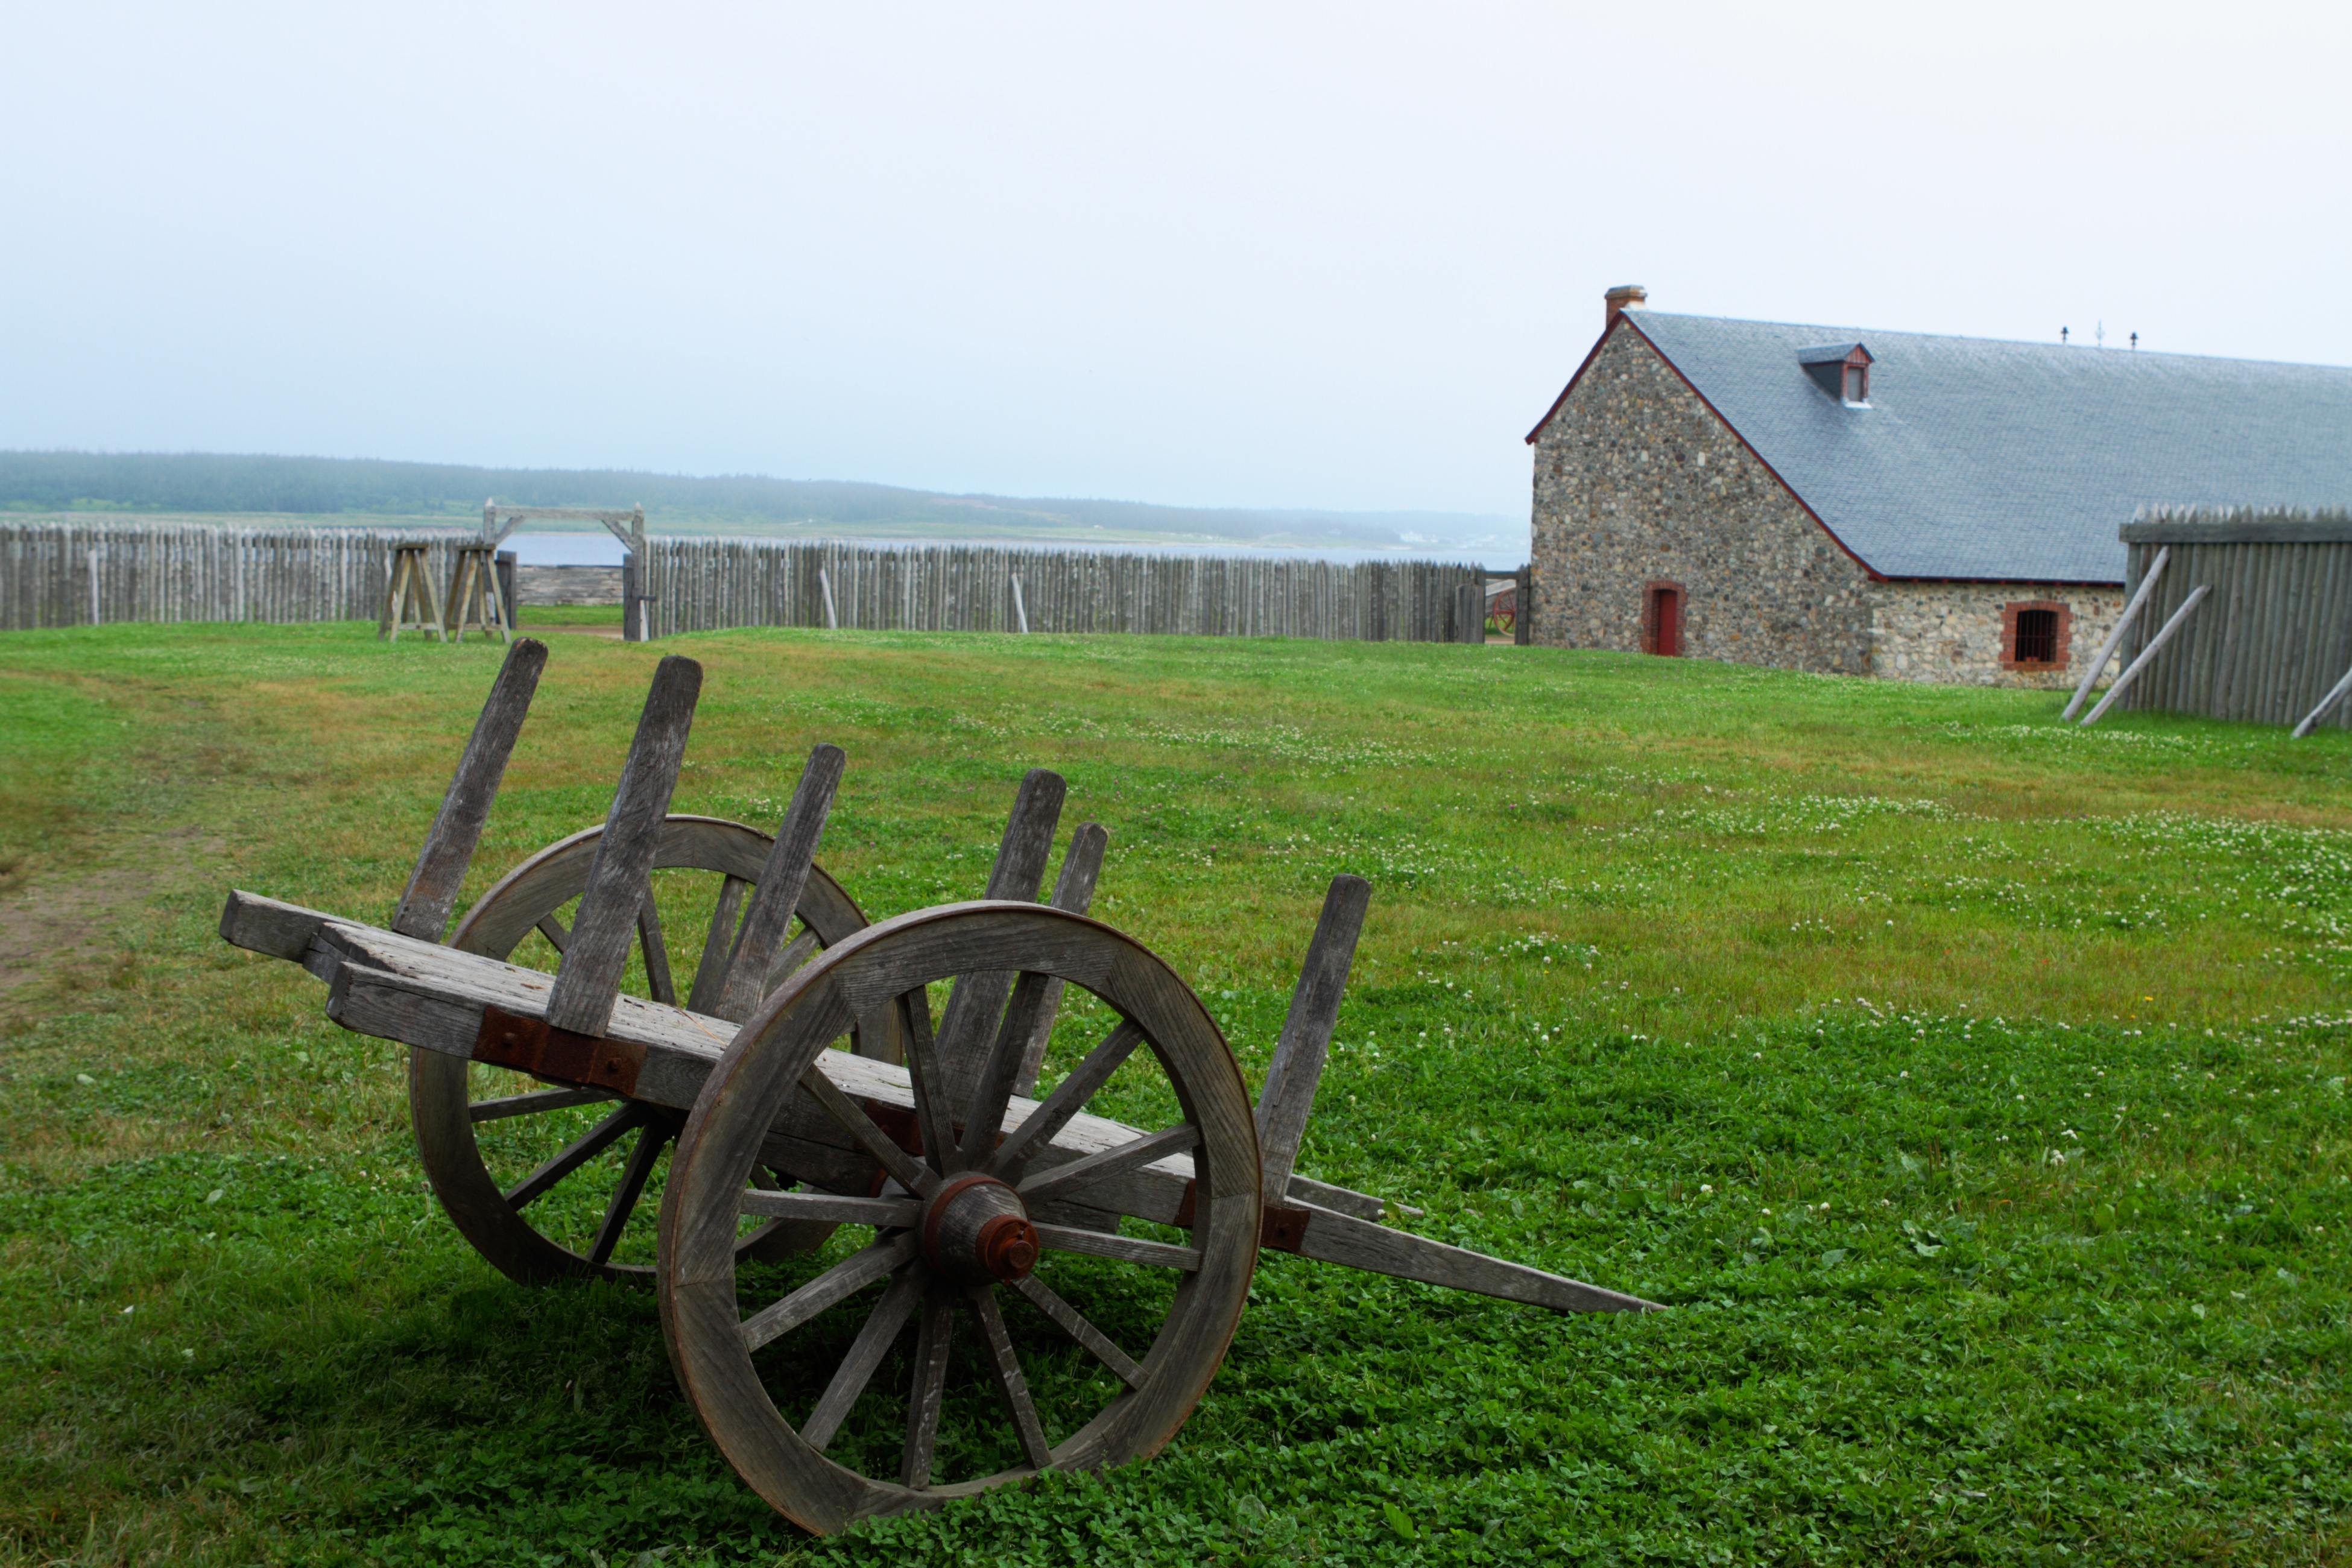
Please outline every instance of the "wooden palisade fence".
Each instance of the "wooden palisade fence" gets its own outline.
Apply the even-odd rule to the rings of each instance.
[[[259,621],[375,620],[383,605],[393,544],[428,540],[427,566],[434,581],[446,591],[457,546],[476,538],[471,529],[440,534],[349,527],[262,529],[190,523],[0,522],[0,630],[134,621]]]
[[[1456,588],[1468,583],[1483,588],[1484,572],[1470,565],[1420,561],[1339,563],[1309,558],[1226,557],[971,546],[887,547],[852,543],[655,537],[646,542],[644,575],[655,636],[739,626],[776,625],[873,629],[1010,631],[1114,632],[1434,641],[1457,638]]]
[[[2121,530],[2128,550],[2127,584],[2137,592],[2163,552],[2165,565],[2123,646],[2130,663],[2198,589],[2210,592],[2119,697],[2118,707],[2195,713],[2222,719],[2294,725],[2313,710],[2352,667],[2352,511],[2157,509]],[[2352,728],[2352,700],[2339,700],[2317,720],[2323,725]]]
[[[1475,584],[1482,605],[1485,573],[1466,564],[1416,561],[1337,563],[1308,558],[1225,557],[947,545],[897,547],[848,543],[652,536],[637,549],[636,576],[653,636],[761,625],[877,629],[1015,631],[1151,633],[1437,641],[1459,639],[1458,588]],[[177,522],[0,522],[0,630],[131,621],[376,619],[383,606],[393,545],[429,538],[431,574],[446,592],[457,547],[478,538],[470,529],[435,533],[353,527],[258,529]]]

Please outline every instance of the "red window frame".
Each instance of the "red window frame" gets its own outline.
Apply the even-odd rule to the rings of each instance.
[[[2060,601],[2037,600],[2011,602],[2003,605],[2001,635],[2001,666],[2006,669],[2047,670],[2066,668],[2071,658],[2071,606]],[[2052,658],[2046,659],[2021,658],[2019,654],[2019,629],[2021,616],[2030,611],[2053,614]]]

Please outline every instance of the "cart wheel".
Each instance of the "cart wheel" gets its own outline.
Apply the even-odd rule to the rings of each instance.
[[[1259,1239],[1259,1149],[1244,1077],[1220,1032],[1183,981],[1138,942],[1096,921],[1042,905],[987,901],[922,910],[861,931],[806,965],[748,1020],[709,1079],[680,1136],[660,1216],[659,1300],[673,1363],[705,1426],[746,1480],[779,1510],[813,1531],[975,1493],[1046,1469],[1089,1469],[1155,1453],[1173,1436],[1204,1393],[1228,1346],[1248,1291]],[[1124,1124],[1177,1125],[1145,1137],[1153,1156],[1192,1154],[1192,1230],[1148,1238],[1137,1220],[1102,1229],[1066,1224],[1022,1191],[1053,1173],[1022,1129],[1056,1129],[1088,1103]],[[931,1040],[928,984],[1021,972],[992,1058],[1018,1060],[1024,998],[1050,976],[1068,983],[1063,1017],[1073,1027],[1097,1018],[1107,1037],[1003,1138],[1012,1071],[980,1072],[967,1104],[950,1106],[940,1042]],[[908,1048],[919,1152],[904,1154],[859,1104],[808,1068],[856,1018],[895,997]],[[873,1152],[892,1177],[877,1195],[751,1193],[746,1186],[773,1124],[802,1094],[793,1116],[830,1118],[836,1139]],[[794,1268],[802,1283],[782,1295],[739,1278],[738,1231],[764,1214],[801,1212],[843,1219],[844,1238]],[[1065,1177],[1052,1186],[1084,1202],[1088,1184]],[[1113,1145],[1099,1179],[1124,1165]]]
[[[512,1072],[418,1048],[410,1054],[410,1105],[421,1162],[447,1214],[482,1257],[520,1283],[568,1276],[648,1280],[652,1226],[630,1223],[683,1117],[589,1089],[537,1088]],[[674,814],[667,819],[655,861],[656,921],[643,924],[629,990],[705,1010],[714,1004],[733,936],[773,841],[752,826],[715,818]],[[565,913],[584,890],[603,829],[601,825],[567,837],[532,856],[485,893],[465,914],[449,942],[459,949],[533,967],[554,968],[566,931]],[[797,928],[770,975],[770,987],[811,954],[866,926],[863,912],[832,878],[813,866],[799,905]],[[770,1257],[821,1244],[831,1227],[785,1220],[742,1238],[745,1247]],[[662,931],[696,931],[702,938],[691,973],[674,972]],[[866,1041],[877,1055],[896,1047],[893,1039]]]

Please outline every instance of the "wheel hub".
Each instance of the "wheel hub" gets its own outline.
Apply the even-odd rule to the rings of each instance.
[[[1007,1184],[992,1177],[971,1173],[945,1183],[926,1207],[919,1236],[924,1258],[934,1270],[955,1281],[973,1285],[1013,1281],[1031,1273],[1041,1249],[1038,1236],[1017,1194]]]

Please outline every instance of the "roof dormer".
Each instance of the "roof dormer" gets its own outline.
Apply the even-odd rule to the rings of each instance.
[[[1869,406],[1869,370],[1874,359],[1863,343],[1857,342],[1824,345],[1801,350],[1798,358],[1809,376],[1828,395],[1838,397],[1848,407]]]

